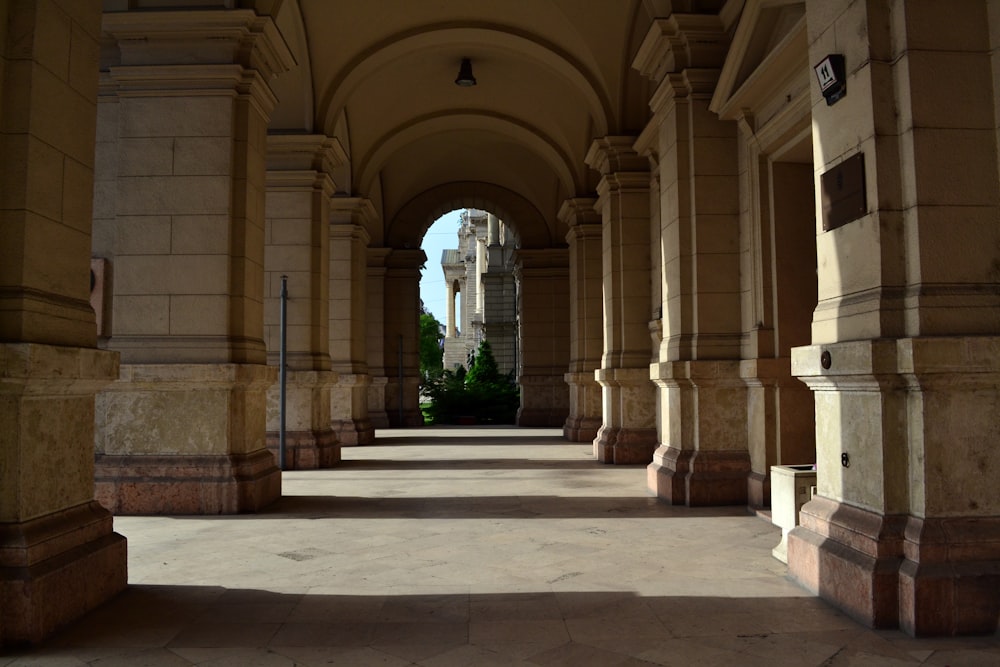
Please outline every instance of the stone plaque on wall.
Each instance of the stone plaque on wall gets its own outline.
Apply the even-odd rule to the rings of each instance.
[[[858,153],[821,175],[823,230],[828,232],[863,216],[867,213],[867,206],[864,161],[863,153]]]

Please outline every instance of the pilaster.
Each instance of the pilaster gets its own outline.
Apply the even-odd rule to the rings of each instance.
[[[792,349],[792,372],[813,390],[816,410],[817,496],[802,508],[801,525],[789,534],[789,571],[797,580],[868,625],[900,628],[914,635],[995,633],[1000,604],[998,470],[998,353],[996,229],[998,161],[991,33],[996,31],[985,1],[950,6],[948,31],[940,31],[940,13],[912,3],[846,2],[806,4],[810,56],[841,52],[846,60],[848,96],[827,106],[813,80],[811,98],[817,190],[823,187],[823,176],[849,158],[863,160],[865,213],[834,228],[822,228],[823,212],[817,203],[818,304],[812,319],[812,345]],[[958,79],[985,81],[976,96],[959,97]],[[929,99],[952,100],[952,104],[927,104]]]
[[[266,390],[277,374],[267,367],[264,339],[264,258],[267,124],[276,100],[267,82],[294,62],[272,20],[248,10],[180,11],[105,13],[102,27],[109,41],[102,85],[101,143],[94,208],[95,230],[94,253],[109,258],[113,273],[112,318],[106,345],[122,354],[122,375],[98,398],[97,496],[118,512],[217,513],[257,510],[280,496],[280,473],[266,447]],[[158,425],[155,430],[136,424],[137,414]],[[201,380],[211,387],[201,394]]]
[[[119,359],[116,353],[96,350],[95,314],[88,303],[94,163],[100,7],[93,3],[67,9],[62,3],[4,3],[0,25],[0,94],[3,110],[0,114],[0,359],[0,647],[37,642],[121,592],[127,584],[126,539],[114,532],[111,514],[94,500],[94,395],[118,375]]]
[[[367,349],[369,374],[368,401],[368,416],[375,429],[387,428],[389,424],[386,408],[386,397],[387,375],[384,344],[385,330],[385,291],[386,259],[391,250],[387,248],[367,248],[367,296],[366,300],[367,316]]]
[[[331,390],[331,422],[340,442],[346,446],[371,444],[374,440],[374,428],[368,416],[368,396],[370,383],[367,354],[367,288],[368,262],[367,247],[370,239],[367,230],[371,222],[377,215],[371,202],[366,199],[339,196],[331,199],[330,237],[330,345],[331,367],[338,375],[337,383]]]
[[[653,23],[632,65],[658,85],[649,102],[654,115],[641,138],[654,148],[659,160],[660,281],[662,336],[656,360],[648,370],[657,387],[659,445],[648,471],[649,488],[668,502],[696,505],[746,503],[749,472],[747,389],[740,375],[740,351],[739,188],[735,123],[722,121],[708,108],[726,51],[727,37],[719,16],[675,15]]]
[[[336,188],[330,174],[347,159],[339,142],[322,135],[276,135],[267,137],[267,196],[265,210],[265,340],[268,351],[268,363],[273,366],[279,362],[281,276],[287,276],[288,301],[287,305],[286,451],[283,469],[310,469],[332,467],[340,461],[340,444],[330,425],[330,389],[337,381],[337,374],[330,371],[329,340],[329,246],[328,239],[329,199]],[[276,383],[267,391],[267,448],[277,457],[279,452],[280,388]]]
[[[594,209],[596,198],[575,198],[564,201],[558,216],[569,228],[566,238],[569,248],[569,284],[570,358],[568,370],[564,378],[569,386],[569,415],[563,426],[564,436],[571,441],[586,442],[594,440],[602,423],[601,388],[593,372],[600,367],[603,348],[603,311],[601,241],[602,237],[601,215]]]
[[[517,416],[518,426],[562,426],[567,418],[569,398],[564,376],[569,360],[569,312],[568,251],[564,249],[549,249],[539,250],[519,249],[515,254],[515,274],[520,286],[518,311],[520,316],[518,381],[521,389],[521,404]]]
[[[385,324],[384,354],[386,361],[386,411],[391,426],[398,427],[423,426],[423,418],[419,405],[419,291],[420,269],[426,261],[426,255],[420,249],[393,249],[386,259]]]
[[[595,209],[601,213],[602,233],[603,351],[600,368],[595,371],[595,378],[602,388],[602,424],[594,441],[594,452],[597,459],[605,463],[628,464],[650,462],[657,441],[655,423],[655,389],[649,378],[648,365],[651,357],[648,324],[650,317],[650,285],[651,257],[649,247],[650,227],[649,196],[650,178],[648,160],[633,149],[634,137],[606,137],[594,141],[587,155],[587,163],[602,174]]]

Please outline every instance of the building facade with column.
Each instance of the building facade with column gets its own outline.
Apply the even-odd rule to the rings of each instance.
[[[418,330],[422,236],[437,217],[459,208],[490,211],[516,231],[513,271],[521,425],[556,426],[607,464],[647,464],[648,491],[676,506],[768,506],[773,464],[817,464],[817,488],[787,540],[790,576],[863,623],[924,636],[996,632],[1000,607],[1000,178],[1000,4],[994,0],[663,0],[410,3],[331,3],[324,0],[28,0],[0,3],[0,597],[2,643],[37,641],[119,591],[126,583],[125,540],[113,530],[112,513],[214,514],[259,511],[282,494],[274,452],[278,292],[288,276],[289,464],[303,469],[337,465],[342,446],[369,444],[376,427],[420,425]],[[473,71],[455,77],[464,58]]]
[[[481,341],[488,339],[501,374],[515,373],[517,365],[517,287],[513,272],[513,260],[517,245],[516,234],[495,215],[473,209],[467,209],[461,213],[460,227],[457,233],[459,248],[443,250],[441,261],[447,292],[447,318],[444,343],[444,367],[451,370],[459,366],[467,368]],[[462,305],[456,309],[456,296]]]

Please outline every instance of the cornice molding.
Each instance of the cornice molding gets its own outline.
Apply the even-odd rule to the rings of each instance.
[[[297,63],[271,17],[259,16],[252,10],[242,10],[203,10],[106,12],[102,17],[103,36],[115,42],[120,52],[120,66],[196,64],[236,64],[258,71],[267,79],[290,69]]]

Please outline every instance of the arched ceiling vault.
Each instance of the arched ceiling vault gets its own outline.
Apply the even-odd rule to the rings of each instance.
[[[350,162],[336,180],[339,187],[352,196],[371,198],[385,226],[370,235],[388,245],[414,241],[412,230],[403,234],[399,225],[424,224],[415,202],[437,201],[447,191],[447,200],[473,201],[487,190],[496,193],[493,211],[525,216],[526,220],[508,220],[530,244],[563,244],[565,239],[556,215],[564,199],[593,194],[597,178],[583,160],[595,137],[639,131],[648,113],[642,94],[636,94],[635,73],[629,70],[637,35],[648,25],[646,0],[506,0],[470,2],[466,0],[347,2],[324,0],[284,0],[281,11],[301,13],[307,56],[315,132],[333,136],[348,150]],[[454,83],[462,58],[471,58],[477,86],[457,87]],[[276,118],[300,117],[281,108],[286,102],[280,98]]]
[[[427,230],[439,217],[456,209],[475,208],[488,211],[511,224],[519,236],[520,248],[544,248],[561,244],[552,238],[553,232],[565,235],[566,229],[553,230],[541,212],[534,208],[531,202],[514,191],[490,183],[474,182],[452,182],[442,184],[426,190],[403,206],[399,212],[389,223],[387,228],[386,245],[399,248],[419,247]]]

